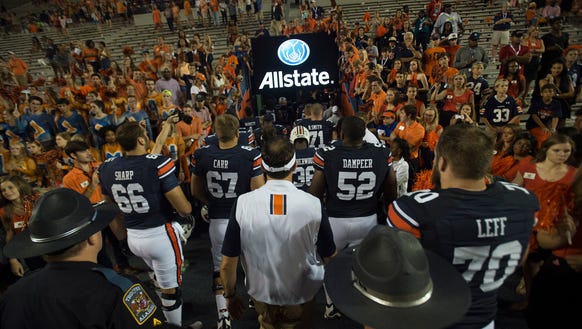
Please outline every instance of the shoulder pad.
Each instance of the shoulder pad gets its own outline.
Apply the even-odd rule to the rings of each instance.
[[[117,158],[114,157],[112,158],[107,159],[103,162],[106,163],[112,162]]]

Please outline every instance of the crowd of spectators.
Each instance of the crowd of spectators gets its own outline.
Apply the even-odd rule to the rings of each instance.
[[[8,50],[0,57],[1,111],[0,175],[20,176],[31,188],[48,189],[63,185],[64,177],[74,168],[79,168],[79,157],[66,147],[70,141],[83,141],[90,145],[93,160],[98,162],[123,155],[115,136],[115,128],[127,121],[138,121],[153,141],[167,117],[178,111],[181,119],[172,130],[161,152],[176,161],[180,183],[189,184],[189,160],[194,151],[207,142],[216,118],[227,113],[237,115],[241,121],[241,132],[248,133],[252,146],[261,145],[263,134],[286,134],[298,119],[311,117],[308,108],[319,102],[323,108],[322,120],[329,120],[335,127],[340,117],[356,115],[365,120],[370,140],[390,146],[396,140],[396,160],[408,162],[407,175],[399,176],[403,193],[422,183],[423,171],[432,169],[435,146],[444,127],[457,124],[480,125],[499,139],[492,174],[503,176],[522,159],[536,156],[532,151],[558,131],[578,134],[582,126],[567,127],[566,120],[572,117],[571,107],[581,98],[582,66],[579,46],[572,43],[562,26],[562,17],[577,11],[577,7],[551,1],[542,4],[504,3],[492,20],[491,32],[472,31],[470,22],[457,12],[454,3],[432,0],[414,13],[408,4],[388,15],[381,11],[367,13],[356,23],[345,22],[342,6],[333,1],[325,9],[313,0],[298,3],[299,17],[289,18],[289,7],[278,0],[273,0],[269,20],[264,19],[262,1],[215,0],[190,2],[153,3],[150,8],[156,29],[177,33],[178,42],[168,44],[163,36],[144,41],[140,48],[125,47],[120,58],[113,57],[105,42],[90,40],[56,44],[49,38],[34,35],[44,29],[55,29],[64,35],[71,24],[95,24],[101,28],[116,18],[131,26],[134,15],[142,5],[119,0],[111,1],[55,2],[55,9],[25,15],[20,20],[5,10],[2,14],[4,33],[31,32],[33,41],[31,52],[40,54],[42,63],[52,68],[52,77],[35,77],[27,70],[30,65]],[[302,90],[296,99],[281,97],[266,99],[261,109],[255,106],[251,83],[253,71],[251,39],[281,35],[289,36],[301,33],[326,33],[335,37],[341,56],[338,60],[341,78],[337,90]],[[199,28],[224,29],[229,51],[215,55],[215,41],[210,35],[198,33]],[[522,152],[516,145],[527,138],[516,138],[529,131],[531,135],[531,152]],[[256,31],[243,31],[238,27],[243,19],[256,25]],[[483,70],[491,65],[498,69],[494,76],[483,77]],[[479,42],[490,35],[493,49],[484,49]],[[11,263],[12,273],[22,274],[22,266]],[[528,113],[526,129],[518,130],[520,123]],[[550,31],[540,34],[540,24],[545,24]],[[8,200],[2,183],[2,203]],[[28,198],[28,189],[21,189],[21,195]],[[515,173],[505,178],[512,181]]]

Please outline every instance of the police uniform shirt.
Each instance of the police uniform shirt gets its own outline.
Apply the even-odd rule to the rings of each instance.
[[[173,208],[164,195],[179,185],[175,172],[174,162],[170,157],[154,154],[138,155],[107,159],[102,165],[99,170],[102,193],[110,197],[124,214],[126,227],[133,229],[146,229],[161,226],[173,219]]]
[[[225,236],[222,251],[223,255],[231,257],[243,256],[246,276],[246,283],[249,295],[259,301],[273,305],[297,305],[312,300],[322,286],[324,274],[324,266],[319,257],[330,257],[335,251],[332,231],[326,214],[319,199],[294,187],[292,183],[286,180],[268,180],[266,184],[257,190],[241,195],[233,208]]]
[[[497,291],[507,277],[514,272],[527,247],[534,223],[535,212],[539,209],[537,197],[526,189],[508,182],[496,182],[483,191],[470,191],[452,188],[443,190],[421,190],[404,195],[392,203],[388,210],[388,225],[409,231],[418,237],[423,246],[439,254],[453,264],[469,284],[473,298],[472,304],[465,316],[454,328],[481,328],[495,319],[497,308]]]
[[[500,127],[505,125],[512,119],[516,116],[523,114],[522,108],[519,106],[514,98],[510,96],[506,96],[506,97],[503,101],[499,101],[495,95],[489,98],[484,105],[480,112],[480,116],[486,118],[492,126],[496,127]]]
[[[238,146],[228,149],[221,149],[215,145],[208,145],[195,151],[191,158],[191,172],[202,180],[205,188],[208,192],[209,205],[209,214],[210,218],[228,218],[233,204],[237,197],[242,194],[250,191],[250,182],[252,178],[257,176],[262,175],[261,166],[261,154],[257,149],[246,146]]]
[[[315,170],[323,170],[326,180],[326,209],[330,217],[347,218],[369,216],[376,213],[378,197],[382,186],[389,169],[389,150],[378,143],[376,144],[364,143],[359,149],[349,148],[340,143],[336,146],[319,148],[314,157]]]
[[[312,178],[314,174],[315,170],[313,162],[313,156],[315,155],[316,149],[313,147],[309,147],[300,150],[296,150],[296,162],[297,166],[292,178],[292,181],[297,188],[306,191],[311,185]]]
[[[165,319],[160,309],[155,302],[156,295],[148,292],[141,286],[128,277],[121,277],[121,280],[129,281],[127,292],[111,282],[100,272],[93,270],[98,265],[90,262],[55,262],[49,264],[44,268],[28,276],[23,277],[8,289],[0,301],[0,328],[32,328],[53,329],[76,328],[149,328],[162,323]]]
[[[319,147],[325,145],[329,145],[332,139],[333,123],[329,121],[325,120],[300,119],[296,121],[296,126],[305,126],[310,133],[310,139],[309,144],[313,147]]]

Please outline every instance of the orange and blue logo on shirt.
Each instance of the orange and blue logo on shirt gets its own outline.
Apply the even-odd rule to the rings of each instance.
[[[270,197],[270,214],[273,215],[286,215],[287,210],[286,199],[286,195],[276,194],[271,194]]]

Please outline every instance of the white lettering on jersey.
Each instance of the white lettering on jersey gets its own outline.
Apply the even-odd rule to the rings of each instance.
[[[477,219],[476,222],[478,233],[478,238],[485,238],[496,237],[505,235],[505,229],[506,225],[507,217],[498,217],[500,218],[495,218]]]

